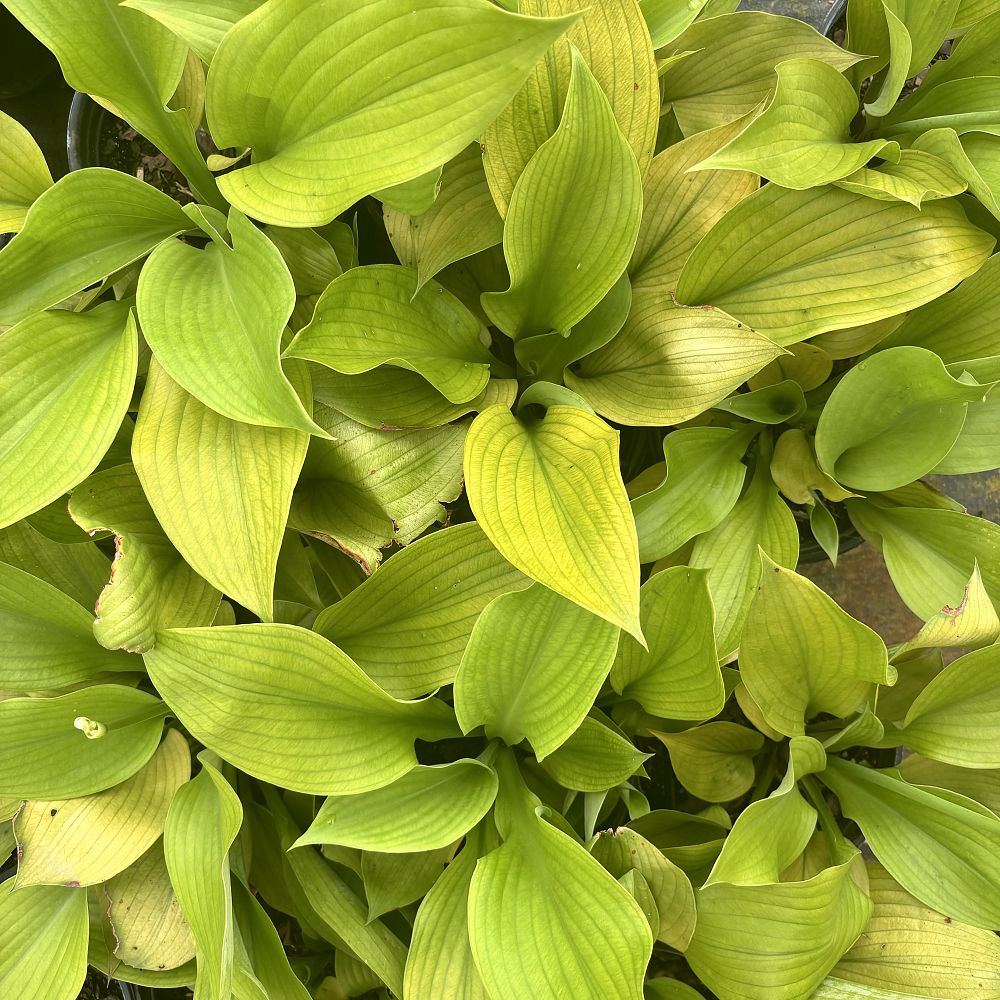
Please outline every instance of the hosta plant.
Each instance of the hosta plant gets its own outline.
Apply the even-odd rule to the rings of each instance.
[[[1000,618],[1000,531],[923,480],[1000,466],[1000,300],[992,254],[1000,223],[1000,2],[850,0],[843,48],[800,23],[715,0],[521,0],[125,0],[7,0],[6,6],[58,56],[67,82],[119,114],[174,161],[194,199],[182,206],[137,177],[94,166],[53,181],[29,133],[0,117],[0,228],[18,233],[0,259],[0,859],[12,858],[0,890],[0,996],[74,1000],[89,965],[128,983],[193,989],[195,999],[614,1000],[897,1000],[1000,997]],[[801,530],[836,560],[845,528],[880,548],[898,594],[924,624],[891,648],[797,571]],[[203,157],[196,130],[219,150]]]

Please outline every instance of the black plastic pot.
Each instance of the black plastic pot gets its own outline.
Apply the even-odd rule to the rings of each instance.
[[[71,171],[86,167],[101,166],[100,157],[101,134],[106,118],[109,113],[85,94],[76,92],[70,106],[67,128],[66,141],[68,164]]]
[[[57,69],[57,63],[50,51],[24,28],[5,7],[0,6],[0,98],[8,98],[31,92]]]
[[[739,10],[756,10],[795,18],[809,24],[822,34],[830,36],[845,11],[847,0],[742,0]]]

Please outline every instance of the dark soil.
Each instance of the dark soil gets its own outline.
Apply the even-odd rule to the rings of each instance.
[[[122,992],[116,982],[108,983],[107,977],[90,967],[83,989],[79,995],[79,1000],[122,1000]]]
[[[127,123],[108,112],[104,117],[101,133],[99,153],[100,165],[132,174],[163,192],[182,205],[195,200],[182,175],[168,158]]]

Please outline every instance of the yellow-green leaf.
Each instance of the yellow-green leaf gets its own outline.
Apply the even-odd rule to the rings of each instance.
[[[43,154],[27,129],[7,114],[0,112],[0,179],[0,232],[18,232],[23,225],[28,210],[33,202],[52,185],[53,181]]]
[[[120,784],[92,795],[62,800],[36,799],[26,803],[15,818],[14,829],[21,852],[17,886],[40,884],[90,885],[107,881],[137,860],[162,833],[169,805],[174,794],[190,776],[190,753],[185,739],[177,730],[169,730],[151,759],[135,774]]]
[[[708,234],[690,255],[677,285],[677,299],[690,305],[712,305],[729,313],[777,343],[787,345],[826,331],[873,322],[929,302],[978,270],[993,249],[994,239],[969,223],[959,206],[946,200],[931,202],[919,210],[902,203],[877,201],[830,186],[799,192],[769,184],[734,207]]]
[[[284,0],[258,8],[226,34],[213,59],[208,84],[209,125],[218,146],[252,147],[255,161],[220,178],[220,188],[231,203],[254,218],[280,225],[305,227],[326,224],[365,195],[417,178],[455,156],[491,122],[519,89],[536,60],[572,24],[572,17],[542,20],[513,15],[483,0],[450,0],[430,6],[413,4],[408,0]],[[269,113],[260,115],[257,94],[267,94]],[[318,37],[330,44],[302,44]]]
[[[640,639],[638,551],[634,525],[619,468],[618,435],[597,417],[573,406],[550,406],[542,422],[525,427],[503,406],[492,407],[475,418],[465,442],[465,477],[470,503],[481,527],[503,555],[528,576]]]
[[[707,802],[726,802],[737,798],[749,790],[756,776],[752,757],[763,748],[764,737],[754,729],[724,721],[707,723],[682,732],[675,733],[651,732],[666,746],[676,778],[690,793]]]
[[[218,414],[182,389],[154,359],[150,366],[132,444],[136,472],[162,529],[194,571],[266,621],[271,619],[276,564],[294,487],[305,458],[309,435],[297,430],[240,423]],[[220,519],[220,511],[230,511],[233,516]]]
[[[135,324],[127,305],[107,302],[84,314],[59,311],[38,313],[13,327],[0,337],[0,483],[0,526],[5,527],[39,510],[68,491],[92,472],[113,442],[130,402],[138,363],[138,344]]]
[[[642,212],[642,179],[636,159],[617,123],[611,106],[578,49],[572,48],[572,74],[559,126],[528,162],[515,187],[505,221],[503,247],[512,282],[508,291],[484,293],[481,303],[492,323],[515,339],[570,330],[594,309],[624,272],[634,248]]]

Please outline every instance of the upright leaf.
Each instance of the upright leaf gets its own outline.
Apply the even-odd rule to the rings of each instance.
[[[495,597],[530,586],[531,582],[498,553],[477,523],[453,526],[426,536],[394,555],[357,589],[319,615],[312,627],[353,658],[374,681],[395,697],[412,697],[453,682],[473,627],[481,612]]]
[[[755,595],[749,609],[740,648],[740,674],[770,727],[787,736],[804,735],[806,721],[821,712],[844,718],[852,713],[874,692],[873,684],[892,684],[896,671],[889,666],[885,645],[876,633],[847,614],[815,584],[762,556],[762,569]]]
[[[294,306],[295,295],[292,280],[276,247],[237,210],[229,213],[232,248],[218,237],[201,250],[176,240],[166,241],[151,255],[140,276],[136,302],[143,332],[158,361],[175,381],[206,405],[234,421],[313,432],[317,430],[281,369],[277,345]]]
[[[429,7],[415,7],[404,0],[321,0],[284,0],[258,8],[226,34],[213,60],[209,76],[209,124],[219,146],[252,147],[255,161],[220,178],[220,188],[233,205],[255,218],[282,226],[324,225],[366,194],[418,177],[454,157],[492,121],[525,80],[534,62],[572,22],[570,18],[536,20],[510,14],[484,0],[451,0]],[[258,94],[268,95],[268,111],[260,114]]]
[[[485,533],[507,559],[533,579],[640,638],[638,615],[638,555],[635,531],[618,465],[618,435],[599,418],[573,406],[550,406],[542,422],[526,427],[502,406],[490,408],[474,420],[465,442],[465,479],[471,507]]]
[[[582,16],[570,26],[564,38],[551,47],[533,69],[523,87],[481,135],[488,183],[501,215],[507,215],[515,185],[534,153],[555,132],[571,83],[572,68],[571,45],[579,50],[605,95],[644,175],[648,168],[655,144],[659,107],[659,92],[654,55],[640,6],[635,0],[599,0],[582,11]],[[582,10],[570,0],[519,0],[520,13],[549,16],[568,15]]]
[[[234,926],[228,853],[242,823],[243,811],[239,798],[222,776],[211,764],[203,760],[201,772],[176,793],[168,813],[164,838],[164,852],[171,881],[195,942],[197,963],[196,1000],[228,1000],[232,993],[234,949]]]
[[[756,467],[748,487],[727,518],[716,527],[697,538],[689,562],[690,567],[707,569],[709,588],[716,611],[716,642],[720,657],[724,657],[738,647],[750,605],[761,576],[759,549],[780,567],[791,568],[796,564],[798,556],[798,533],[793,516],[771,480],[763,454],[758,454]]]
[[[113,441],[130,402],[137,368],[138,346],[135,323],[127,306],[108,302],[83,315],[62,311],[40,313],[17,324],[0,338],[0,397],[4,402],[0,419],[0,524],[6,527],[63,495],[93,471]]]
[[[719,221],[690,255],[677,285],[677,299],[691,305],[707,304],[722,309],[784,346],[826,331],[873,322],[929,302],[979,269],[991,252],[995,240],[968,222],[959,206],[943,201],[929,203],[920,211],[907,204],[877,201],[830,186],[799,192],[771,184],[742,201]]]
[[[612,687],[624,697],[638,701],[647,712],[660,718],[702,720],[712,718],[722,710],[725,694],[716,651],[714,632],[714,611],[705,572],[680,566],[652,575],[640,590],[640,619],[649,648],[645,650],[630,636],[622,637],[610,678]]]
[[[162,632],[144,658],[152,680],[189,731],[225,759],[262,780],[311,794],[355,794],[380,787],[402,776],[416,764],[413,739],[440,739],[456,733],[452,711],[440,701],[400,702],[386,694],[342,651],[318,635],[288,624],[253,624]]]
[[[226,33],[243,17],[251,13],[261,5],[260,0],[167,0],[125,0],[120,5],[138,10],[158,21],[190,46],[204,63],[211,64],[214,54]]]
[[[31,205],[53,182],[43,154],[28,131],[15,119],[0,111],[0,148],[4,149],[0,160],[0,230],[7,232],[18,232],[23,225],[27,212]]]
[[[512,747],[527,737],[538,760],[554,750],[575,731],[589,711],[610,669],[618,642],[619,629],[538,583],[527,589],[498,597],[486,607],[473,629],[454,685],[455,709],[460,726],[467,732],[482,724],[488,738],[499,737]]]
[[[409,215],[385,205],[383,211],[387,234],[402,264],[417,269],[417,291],[447,265],[499,244],[503,237],[503,222],[493,202],[483,168],[483,155],[478,143],[472,143],[445,165],[442,172],[440,192],[431,207],[418,215]]]
[[[194,572],[173,547],[157,520],[132,466],[124,465],[104,470],[91,477],[75,491],[71,501],[71,513],[75,521],[89,531],[114,530],[116,537],[116,557],[110,581],[99,597],[94,632],[99,642],[109,648],[143,652],[153,644],[158,628],[210,625],[219,607],[220,593]]]
[[[150,365],[132,446],[136,472],[163,531],[194,570],[265,620],[271,620],[275,571],[293,490],[305,457],[309,437],[300,431],[240,423],[222,416],[183,390],[154,360]],[[219,511],[231,511],[235,517],[220,520]]]
[[[469,899],[469,934],[476,965],[489,993],[521,1000],[542,996],[613,996],[626,1000],[642,1000],[641,983],[651,949],[651,934],[644,914],[629,894],[597,861],[571,839],[536,815],[533,799],[521,783],[513,758],[505,758],[506,773],[501,771],[504,793],[513,800],[506,806],[508,827],[504,844],[479,860],[471,884]]]
[[[553,331],[565,333],[592,311],[624,272],[634,248],[642,212],[642,179],[636,159],[617,123],[611,106],[578,49],[572,48],[572,74],[559,126],[527,163],[513,192],[504,227],[504,253],[512,279],[508,291],[484,293],[481,303],[492,323],[516,340]]]
[[[6,945],[0,953],[0,987],[6,995],[43,998],[47,1000],[75,1000],[83,986],[87,971],[88,915],[86,889],[57,886],[33,886],[13,893],[13,878],[0,883],[0,935]]]

